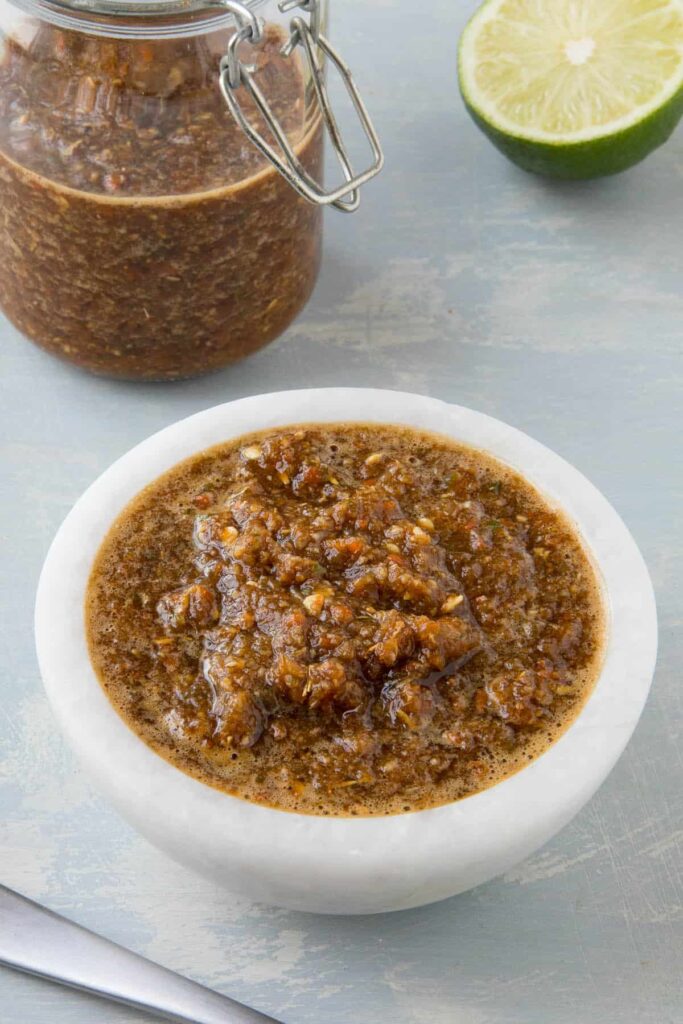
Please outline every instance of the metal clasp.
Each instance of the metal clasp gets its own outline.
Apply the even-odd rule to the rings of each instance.
[[[360,200],[359,188],[381,171],[385,160],[377,135],[349,68],[320,31],[320,13],[318,0],[280,0],[278,6],[281,14],[298,8],[310,15],[309,24],[298,14],[289,24],[290,37],[281,49],[282,56],[290,57],[300,45],[303,49],[324,123],[340,163],[345,180],[344,184],[327,191],[307,172],[296,155],[254,77],[255,67],[245,63],[239,58],[238,49],[243,40],[257,46],[263,40],[263,22],[247,7],[237,0],[222,0],[222,5],[234,14],[238,28],[230,39],[227,52],[220,64],[220,88],[233,117],[251,141],[300,195],[316,205],[331,205],[344,212],[353,212],[358,208]],[[365,171],[355,174],[328,96],[324,69],[319,62],[318,51],[322,52],[336,67],[356,110],[361,125],[372,150],[373,162]],[[276,150],[246,118],[237,97],[238,91],[243,86],[248,90],[281,151]]]

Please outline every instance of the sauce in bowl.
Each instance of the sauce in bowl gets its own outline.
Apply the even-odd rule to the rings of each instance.
[[[476,793],[522,768],[546,749],[575,719],[597,678],[603,654],[605,616],[596,574],[573,526],[522,477],[487,454],[411,427],[335,424],[265,431],[211,448],[174,467],[138,495],[115,522],[101,548],[87,588],[86,619],[92,661],[106,693],[126,722],[148,745],[183,771],[230,794],[285,810],[322,815],[385,815],[437,806]]]

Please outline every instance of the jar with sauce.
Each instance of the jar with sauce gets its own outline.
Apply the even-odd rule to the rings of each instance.
[[[357,208],[359,187],[381,169],[382,155],[367,114],[347,68],[324,37],[326,8],[316,0],[57,0],[0,0],[0,307],[26,336],[51,353],[96,373],[125,379],[170,380],[215,370],[267,344],[283,332],[306,303],[316,281],[320,261],[322,208],[330,203],[345,211]],[[344,79],[374,153],[368,170],[354,175],[329,102],[325,82],[325,63],[331,60]],[[327,191],[320,185],[325,128],[339,156],[344,183]]]

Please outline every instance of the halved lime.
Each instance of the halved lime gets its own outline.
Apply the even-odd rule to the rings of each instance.
[[[487,0],[466,25],[459,48],[459,84],[470,115],[501,151],[524,169],[551,176],[567,178],[586,178],[615,173],[635,164],[668,139],[683,113],[683,0]]]

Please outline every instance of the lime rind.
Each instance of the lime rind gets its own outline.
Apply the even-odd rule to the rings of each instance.
[[[523,169],[545,176],[578,180],[611,175],[622,172],[639,163],[669,139],[683,116],[683,88],[665,107],[629,128],[586,141],[567,144],[560,140],[553,142],[537,142],[528,138],[512,136],[499,130],[483,119],[464,97],[470,115],[499,151]]]

